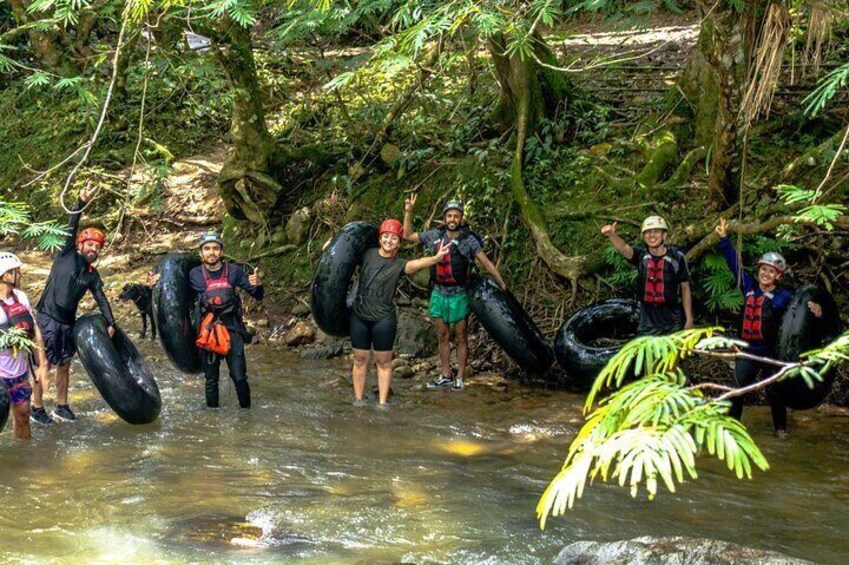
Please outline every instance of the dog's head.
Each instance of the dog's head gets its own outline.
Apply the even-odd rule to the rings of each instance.
[[[119,300],[125,301],[129,300],[135,302],[139,300],[144,294],[145,287],[142,285],[134,283],[126,283],[118,297]]]

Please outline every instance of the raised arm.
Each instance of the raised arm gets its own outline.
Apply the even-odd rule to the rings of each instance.
[[[405,266],[404,273],[410,275],[421,269],[428,268],[438,263],[450,250],[452,243],[449,243],[442,246],[435,255],[414,260],[408,261]]]
[[[65,243],[59,253],[64,255],[70,252],[76,252],[76,239],[81,215],[78,211],[82,209],[89,200],[91,196],[91,192],[87,190],[83,190],[80,194],[78,199],[72,210],[74,213],[69,214],[66,230],[67,234],[65,239]]]
[[[411,197],[405,200],[405,211],[403,225],[403,238],[408,241],[415,243],[422,243],[418,232],[414,232],[412,226],[412,219],[413,209],[418,195],[414,193]]]
[[[754,281],[739,265],[737,252],[731,243],[727,233],[727,224],[725,218],[720,218],[719,222],[715,229],[715,231],[720,238],[719,248],[725,259],[729,269],[734,277],[735,283],[742,274],[742,286],[745,293],[754,288]]]
[[[630,261],[633,257],[635,250],[616,233],[616,229],[618,222],[613,222],[615,223],[604,225],[601,229],[601,233],[609,238],[613,246],[620,255],[622,255],[625,259]]]

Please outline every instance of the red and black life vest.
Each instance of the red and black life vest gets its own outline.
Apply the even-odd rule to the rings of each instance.
[[[28,308],[20,302],[13,291],[11,294],[13,300],[13,304],[7,304],[4,300],[0,300],[0,304],[7,318],[7,322],[0,326],[0,330],[4,330],[12,327],[20,329],[25,331],[28,339],[32,340],[35,336],[35,322]]]
[[[462,254],[458,248],[460,242],[469,237],[475,237],[471,232],[467,231],[463,232],[455,239],[446,238],[446,231],[442,230],[435,249],[438,252],[441,247],[453,241],[453,245],[451,249],[435,266],[431,267],[431,279],[437,284],[443,286],[465,286],[469,280],[471,265],[471,261]]]
[[[671,258],[669,252],[663,256],[656,256],[646,253],[643,258],[641,271],[643,275],[642,287],[638,289],[639,296],[646,304],[662,305],[667,304],[672,305],[677,303],[677,286],[676,281],[679,264]]]
[[[771,334],[774,311],[772,304],[773,293],[765,292],[759,296],[756,296],[755,291],[749,291],[745,297],[745,304],[743,316],[741,338],[746,341],[753,341],[757,342],[766,340]]]
[[[205,291],[200,295],[201,304],[205,311],[214,313],[220,315],[232,311],[236,303],[236,294],[235,290],[229,281],[229,263],[225,262],[223,268],[223,272],[219,278],[213,279],[206,267],[202,267],[202,271],[205,283]]]

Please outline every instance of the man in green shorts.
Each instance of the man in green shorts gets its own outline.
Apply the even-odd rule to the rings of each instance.
[[[428,388],[441,388],[450,387],[454,390],[462,390],[464,386],[464,375],[468,359],[467,320],[469,309],[466,291],[472,263],[476,261],[495,279],[503,290],[506,286],[498,270],[483,251],[478,237],[464,223],[464,203],[459,200],[450,200],[443,208],[443,225],[439,228],[422,232],[414,232],[412,228],[413,208],[417,198],[415,194],[405,202],[405,214],[403,228],[404,239],[421,244],[427,249],[435,253],[445,244],[453,244],[450,251],[431,270],[431,277],[434,284],[430,299],[429,315],[434,321],[438,336],[441,373],[438,378],[428,383]],[[453,325],[457,348],[458,367],[456,377],[451,379],[451,352],[450,329]]]

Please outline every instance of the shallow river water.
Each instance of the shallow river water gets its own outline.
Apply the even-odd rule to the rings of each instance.
[[[292,354],[256,347],[248,349],[254,408],[240,412],[230,380],[222,374],[222,407],[215,411],[203,408],[202,377],[178,374],[154,345],[140,346],[157,375],[165,406],[158,423],[138,428],[125,424],[110,412],[75,361],[71,400],[80,417],[76,423],[34,428],[32,443],[15,442],[8,427],[0,437],[0,563],[267,563],[308,562],[321,563],[547,563],[567,544],[582,539],[608,541],[647,535],[681,535],[717,538],[828,563],[849,563],[849,414],[834,409],[791,414],[791,438],[783,443],[773,438],[765,408],[747,409],[745,418],[773,467],[750,482],[739,482],[719,464],[704,460],[699,480],[683,485],[677,494],[662,492],[654,502],[631,498],[626,488],[593,485],[568,515],[550,520],[546,531],[540,531],[533,512],[539,495],[559,468],[571,439],[581,422],[579,395],[513,385],[506,393],[474,383],[461,393],[424,391],[413,381],[396,382],[392,408],[352,407],[344,361],[304,362]]]

